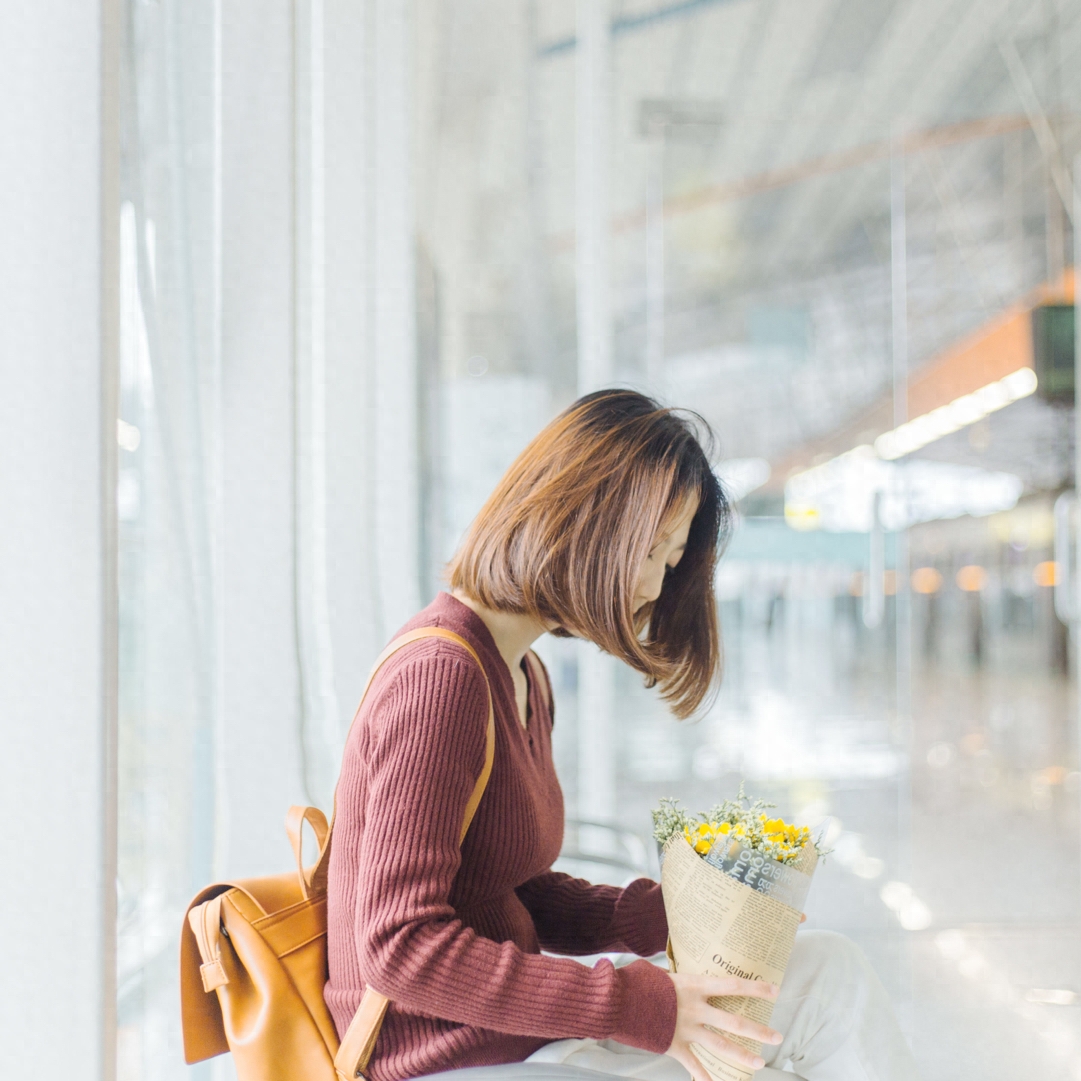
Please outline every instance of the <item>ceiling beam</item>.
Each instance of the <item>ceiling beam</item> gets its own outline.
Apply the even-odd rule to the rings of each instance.
[[[754,195],[794,185],[815,177],[833,174],[889,158],[891,143],[885,139],[814,158],[791,166],[764,172],[732,181],[711,185],[665,200],[663,206],[665,218],[694,212],[711,205],[739,200]],[[928,129],[907,135],[903,140],[904,153],[909,154],[1026,129],[1030,123],[1025,115],[1005,115],[982,118]],[[619,234],[645,228],[647,210],[643,207],[612,219],[612,233]],[[556,250],[568,250],[575,245],[574,231],[565,231],[551,237],[550,246]]]
[[[740,0],[678,0],[678,2],[668,4],[652,10],[633,15],[619,16],[611,21],[610,32],[612,37],[647,28],[660,22],[697,13],[700,9],[738,2]],[[537,51],[537,57],[544,59],[570,52],[576,49],[578,42],[576,34],[540,46]]]

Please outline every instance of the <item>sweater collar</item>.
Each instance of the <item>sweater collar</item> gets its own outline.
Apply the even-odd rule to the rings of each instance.
[[[502,667],[507,668],[487,625],[478,614],[447,591],[440,591],[432,605],[438,613],[473,637],[484,652],[491,655],[491,659],[502,661]]]
[[[465,632],[475,640],[487,662],[494,667],[497,679],[504,681],[504,685],[510,688],[512,701],[514,701],[513,683],[508,665],[498,649],[488,626],[475,611],[463,603],[447,591],[440,591],[431,607],[452,625],[450,629],[457,629]]]

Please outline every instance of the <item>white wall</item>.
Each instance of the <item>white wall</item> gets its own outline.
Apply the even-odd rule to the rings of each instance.
[[[104,1078],[108,1069],[107,1022],[110,1016],[106,923],[107,847],[104,839],[104,751],[107,639],[104,610],[101,294],[101,187],[102,165],[101,4],[46,0],[33,4],[5,4],[0,33],[0,165],[5,193],[0,202],[0,296],[4,297],[0,333],[0,810],[2,816],[0,918],[6,937],[0,991],[0,1075],[6,1078]]]

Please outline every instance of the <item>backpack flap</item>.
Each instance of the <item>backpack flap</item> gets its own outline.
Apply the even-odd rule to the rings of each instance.
[[[232,887],[223,882],[206,888],[191,903],[182,927],[180,969],[181,1014],[185,1061],[190,1065],[229,1051],[218,996],[207,992],[204,984],[203,965],[214,962],[208,941],[201,933],[198,937],[194,926],[205,927],[207,923],[206,907]],[[215,917],[220,910],[220,901],[215,907]]]

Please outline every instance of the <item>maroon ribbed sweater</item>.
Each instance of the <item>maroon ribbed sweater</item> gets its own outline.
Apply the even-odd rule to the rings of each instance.
[[[606,959],[589,968],[571,959],[541,955],[541,949],[572,955],[618,950],[650,955],[665,948],[667,927],[659,885],[642,878],[624,889],[592,885],[548,869],[559,854],[563,832],[563,802],[551,755],[552,715],[534,678],[530,680],[528,729],[519,722],[511,676],[484,622],[445,592],[401,629],[438,625],[464,636],[481,657],[491,683],[497,729],[493,772],[462,849],[457,842],[466,802],[483,765],[488,701],[482,674],[460,646],[434,638],[407,647],[387,661],[373,683],[344,751],[329,875],[328,912],[329,981],[324,994],[340,1035],[345,1033],[367,982],[392,1000],[369,1068],[371,1081],[396,1081],[450,1068],[521,1061],[549,1041],[567,1037],[611,1038],[660,1054],[671,1042],[677,1013],[674,987],[666,972],[643,960],[617,970]]]

